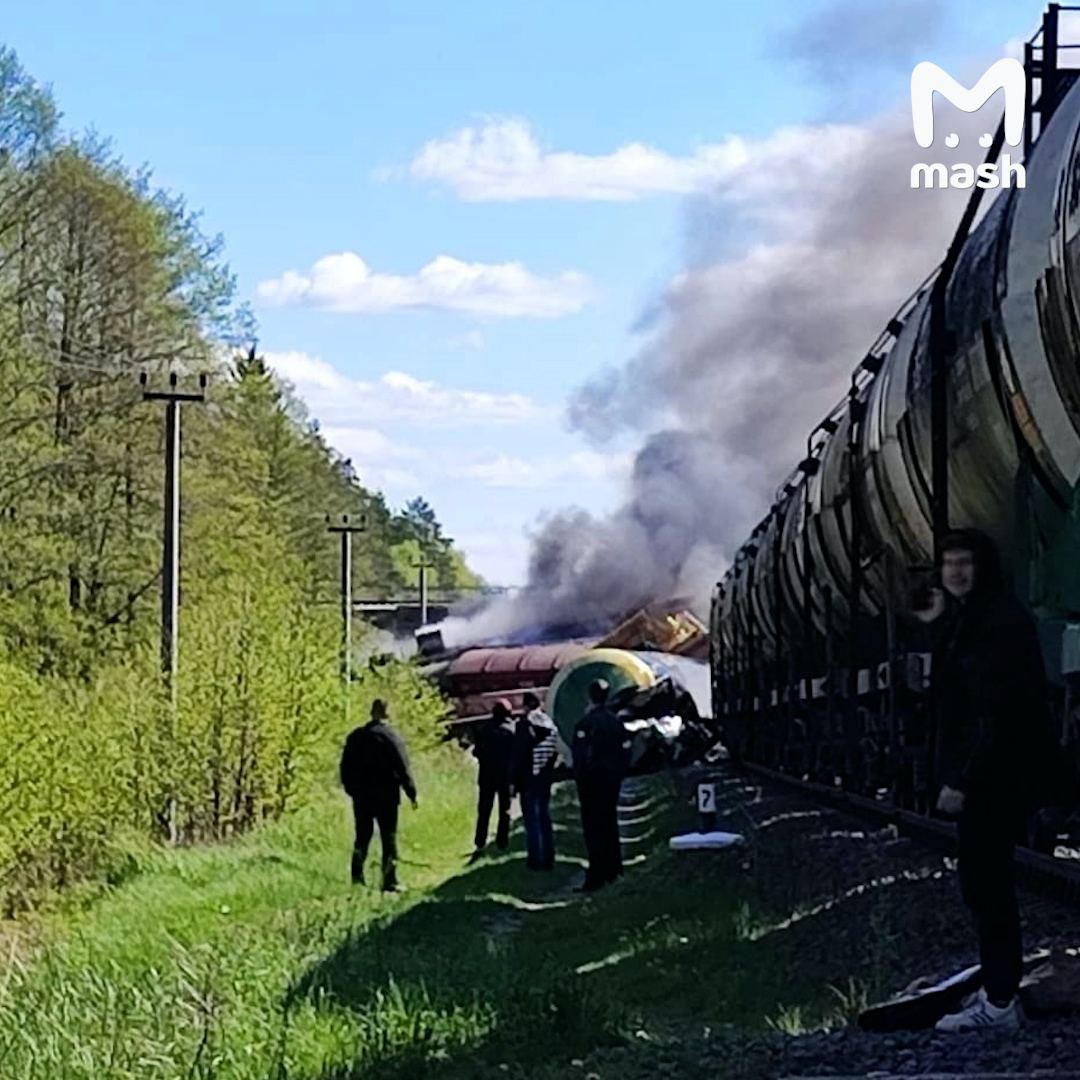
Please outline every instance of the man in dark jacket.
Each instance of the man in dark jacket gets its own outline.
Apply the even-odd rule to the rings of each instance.
[[[583,833],[589,860],[585,880],[579,891],[592,892],[616,880],[623,872],[617,811],[621,785],[630,744],[625,728],[615,712],[608,706],[609,684],[600,678],[591,684],[588,691],[591,706],[575,727],[572,752],[574,772],[578,793]]]
[[[353,884],[364,884],[364,867],[376,821],[379,829],[382,852],[382,889],[388,892],[398,891],[396,874],[398,814],[401,790],[417,807],[417,794],[404,743],[400,735],[386,722],[387,710],[384,701],[377,699],[372,702],[370,723],[350,733],[346,741],[340,765],[340,778],[343,787],[352,800],[355,824],[355,839],[351,867]]]
[[[1037,777],[1053,737],[1050,730],[1044,665],[1034,621],[1005,588],[998,556],[991,539],[976,530],[964,529],[947,535],[941,547],[941,590],[933,590],[930,607],[917,615],[937,630],[930,675],[935,731],[935,772],[940,788],[936,808],[958,820],[958,870],[963,898],[973,914],[979,941],[983,988],[973,1006],[944,1018],[937,1029],[954,1033],[990,1027],[1013,1029],[1021,1022],[1017,996],[1021,976],[1022,942],[1013,871],[1014,844],[1022,837],[1027,814],[1037,799]]]
[[[490,720],[482,725],[476,736],[473,751],[479,765],[478,776],[478,806],[474,859],[486,848],[491,813],[497,798],[499,804],[496,832],[496,847],[504,851],[509,845],[511,785],[515,740],[515,729],[509,702],[501,699],[495,703]]]

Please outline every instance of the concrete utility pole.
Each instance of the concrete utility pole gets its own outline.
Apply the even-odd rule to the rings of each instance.
[[[342,633],[341,668],[344,691],[344,703],[346,723],[349,723],[350,703],[350,690],[352,675],[352,535],[366,531],[366,521],[362,518],[355,522],[351,521],[349,514],[340,515],[337,524],[333,523],[328,514],[326,518],[328,533],[339,533],[341,546],[340,567],[340,585],[343,626]]]
[[[148,376],[144,371],[140,376],[144,400],[165,402],[165,479],[163,529],[163,560],[161,602],[161,666],[166,689],[174,708],[176,703],[176,679],[178,660],[179,548],[180,542],[180,405],[184,402],[204,403],[207,375],[199,375],[199,392],[182,391],[178,389],[178,376],[174,371],[169,374],[169,390],[155,391],[147,390]]]
[[[425,627],[428,622],[428,600],[427,577],[427,570],[434,567],[422,557],[420,561],[412,565],[419,571],[419,587],[421,611],[421,628]]]
[[[204,403],[207,375],[199,375],[199,392],[179,391],[177,374],[170,371],[168,391],[149,391],[146,371],[140,375],[144,401],[160,401],[165,403],[165,474],[161,608],[161,661],[163,680],[169,703],[170,734],[174,736],[177,713],[178,626],[180,515],[180,405],[184,402]],[[169,841],[174,844],[179,841],[176,796],[170,792],[166,800],[165,815]]]

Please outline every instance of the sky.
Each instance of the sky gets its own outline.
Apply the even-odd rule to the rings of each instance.
[[[520,585],[526,578],[531,535],[546,515],[575,506],[603,515],[621,504],[643,431],[622,430],[604,442],[571,422],[567,406],[581,386],[628,362],[647,339],[657,302],[688,267],[723,258],[746,239],[699,235],[700,200],[773,146],[792,128],[863,124],[889,109],[907,108],[911,67],[927,58],[958,75],[1034,32],[1044,5],[1026,0],[907,0],[891,3],[730,2],[496,3],[205,2],[154,6],[132,0],[42,0],[5,8],[0,36],[36,78],[52,87],[68,129],[95,128],[131,165],[149,164],[156,181],[202,210],[204,230],[223,234],[241,298],[251,302],[259,322],[259,348],[302,397],[330,443],[352,460],[363,483],[383,491],[392,507],[423,494],[479,573],[493,584]]]

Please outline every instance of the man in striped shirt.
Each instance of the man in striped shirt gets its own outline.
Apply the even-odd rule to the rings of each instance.
[[[520,795],[523,821],[526,834],[528,868],[540,871],[553,870],[555,860],[550,805],[551,788],[560,755],[560,740],[554,723],[543,711],[536,695],[527,692],[522,699],[527,714],[517,724],[514,784]]]

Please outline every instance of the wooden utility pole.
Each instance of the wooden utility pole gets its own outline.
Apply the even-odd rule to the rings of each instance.
[[[161,594],[161,663],[164,682],[172,705],[176,705],[176,680],[178,661],[179,550],[180,542],[180,477],[181,417],[180,406],[183,402],[204,403],[207,375],[199,375],[199,392],[178,390],[178,375],[170,372],[168,390],[154,391],[147,389],[148,377],[144,371],[140,376],[144,400],[165,402],[165,444],[162,587]]]
[[[419,571],[419,588],[421,611],[421,628],[426,627],[428,620],[428,600],[427,577],[427,570],[435,566],[422,557],[420,561],[412,565]]]
[[[326,518],[328,532],[340,534],[340,582],[342,621],[341,669],[344,692],[344,706],[346,725],[349,721],[352,671],[352,535],[366,531],[366,521],[362,518],[355,522],[345,513],[334,523],[328,514]]]

